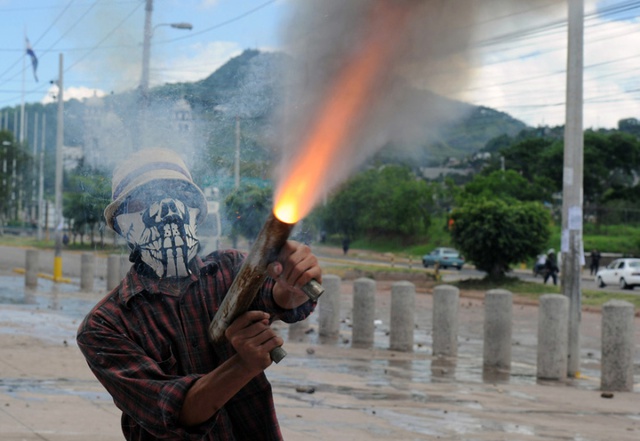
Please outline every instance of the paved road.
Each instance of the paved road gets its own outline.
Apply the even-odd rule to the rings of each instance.
[[[352,348],[353,283],[343,280],[340,295],[340,328],[338,337],[319,337],[319,310],[295,328],[279,324],[289,355],[278,365],[271,366],[266,372],[272,383],[279,417],[285,439],[307,441],[332,439],[355,441],[388,440],[408,441],[429,440],[527,441],[532,440],[632,441],[640,439],[640,393],[615,393],[614,399],[602,399],[599,389],[600,349],[600,314],[584,312],[581,325],[582,377],[564,382],[540,382],[536,380],[536,345],[537,307],[519,304],[513,310],[512,365],[510,374],[488,377],[482,370],[483,301],[467,297],[461,298],[459,313],[459,354],[454,360],[431,357],[432,296],[421,292],[415,299],[415,342],[412,352],[389,351],[390,303],[390,282],[377,283],[375,341],[372,348]],[[24,262],[25,250],[0,247],[1,298],[0,312],[0,441],[120,441],[119,411],[91,373],[75,344],[74,337],[78,322],[104,293],[81,293],[73,283],[59,291],[51,282],[42,279],[36,292],[24,291],[23,280],[11,270]],[[80,253],[63,253],[65,275],[73,278],[79,276]],[[53,254],[44,251],[39,260],[44,273],[52,269]],[[636,318],[636,341],[640,341],[640,318]],[[98,261],[104,264],[107,256],[99,256]]]

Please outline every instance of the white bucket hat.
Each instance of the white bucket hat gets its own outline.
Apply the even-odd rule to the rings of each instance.
[[[106,207],[104,214],[106,221],[110,228],[114,229],[113,217],[119,207],[132,192],[154,180],[171,181],[180,181],[189,183],[193,189],[194,195],[198,202],[199,213],[197,217],[197,223],[200,224],[205,218],[207,214],[207,205],[205,197],[202,191],[194,182],[186,165],[176,152],[165,149],[147,149],[135,153],[129,157],[114,170],[112,181],[112,202]]]

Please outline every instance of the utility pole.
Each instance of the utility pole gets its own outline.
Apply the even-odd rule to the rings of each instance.
[[[144,97],[148,94],[149,82],[150,51],[150,47],[152,34],[152,22],[153,0],[146,0],[145,11],[145,19],[143,41],[143,57],[142,72],[140,86],[142,96]]]
[[[22,82],[21,103],[20,124],[19,141],[21,145],[24,142],[25,132],[24,124],[25,118],[25,86],[26,58],[27,54],[26,49],[26,27],[24,32],[25,44],[25,50],[23,51],[22,62]]]
[[[59,75],[57,83],[58,87],[57,127],[56,146],[55,181],[55,247],[53,277],[54,281],[58,281],[62,279],[62,257],[61,253],[62,245],[62,229],[63,225],[62,206],[62,177],[63,171],[62,162],[63,136],[64,128],[63,117],[64,113],[63,96],[64,83],[63,79],[64,69],[63,54],[59,53]]]
[[[148,94],[149,92],[149,78],[151,39],[153,31],[152,24],[153,0],[146,0],[145,11],[145,19],[143,40],[142,71],[139,89],[138,116],[138,123],[135,130],[136,134],[133,144],[133,150],[140,150],[144,148],[143,144],[146,137],[147,111],[149,100]]]
[[[580,377],[580,338],[579,327],[581,319],[581,268],[584,260],[582,239],[583,219],[583,145],[584,141],[583,128],[583,43],[584,21],[584,0],[568,0],[568,43],[566,105],[566,119],[564,135],[563,204],[561,251],[562,259],[562,292],[569,300],[568,373],[569,377]]]
[[[41,146],[39,157],[39,176],[38,199],[38,218],[37,237],[39,241],[43,239],[44,207],[43,201],[44,181],[44,162],[45,144],[46,122],[45,115],[43,112],[42,119]]]
[[[236,141],[234,170],[235,182],[235,189],[238,190],[240,186],[240,123],[239,116],[236,115],[235,135]]]
[[[33,223],[37,218],[36,188],[37,164],[38,140],[39,113],[36,112],[34,116],[33,145],[33,152],[32,175],[32,187],[31,191],[30,212],[30,221]]]

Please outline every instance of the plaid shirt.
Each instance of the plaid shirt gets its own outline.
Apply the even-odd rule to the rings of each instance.
[[[127,440],[278,440],[282,438],[276,416],[271,387],[264,373],[254,378],[208,421],[196,427],[181,427],[178,417],[188,390],[197,380],[233,355],[234,351],[229,343],[212,344],[208,337],[208,327],[242,262],[244,255],[230,250],[211,254],[203,260],[196,258],[191,264],[192,275],[182,279],[157,279],[142,277],[132,269],[118,287],[97,304],[79,326],[77,342],[91,369],[113,398],[116,405],[122,412],[122,430]],[[252,308],[267,311],[274,317],[290,323],[304,319],[316,305],[310,301],[293,310],[284,310],[276,305],[271,294],[274,281],[268,277]]]

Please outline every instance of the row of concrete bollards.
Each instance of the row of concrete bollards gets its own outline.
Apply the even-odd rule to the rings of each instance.
[[[112,254],[108,256],[105,278],[107,292],[117,287],[124,277],[130,266],[128,256]],[[82,253],[80,265],[80,290],[84,292],[92,292],[94,289],[94,284],[96,276],[96,256],[92,253]],[[38,278],[45,276],[39,273],[39,251],[31,249],[26,251],[25,274],[25,286],[28,288],[36,288],[38,283]]]
[[[629,302],[613,300],[604,305],[602,312],[602,336],[601,389],[609,391],[633,391],[634,323],[634,306]],[[566,380],[568,366],[568,325],[569,301],[567,297],[556,294],[545,294],[540,297],[538,318],[536,378],[547,380]],[[498,289],[486,292],[484,304],[483,366],[485,370],[509,371],[511,366],[513,294],[509,291]],[[432,356],[456,357],[458,353],[458,319],[459,289],[453,286],[442,285],[435,287],[433,294],[432,329]],[[389,343],[389,349],[398,351],[411,352],[414,346],[415,312],[415,286],[406,280],[391,284]],[[370,347],[374,344],[376,281],[366,278],[360,278],[353,282],[352,347]],[[319,335],[327,337],[338,336],[340,326],[340,303],[341,279],[334,275],[324,275],[322,281],[326,291],[319,301],[318,309]]]
[[[634,308],[631,303],[613,299],[604,305],[602,311],[602,332],[601,389],[612,391],[629,391],[633,389],[634,325]],[[568,325],[569,301],[567,297],[555,294],[547,294],[540,297],[538,319],[537,348],[537,377],[541,379],[562,380],[566,378],[568,357]],[[511,364],[512,326],[512,292],[498,289],[488,291],[485,295],[485,307],[483,346],[483,368],[509,371]],[[449,285],[440,285],[434,288],[432,319],[432,356],[456,357],[458,352],[458,317],[459,289]],[[390,317],[389,350],[411,352],[414,346],[415,312],[415,285],[406,281],[392,283]],[[354,280],[353,289],[352,346],[357,347],[371,347],[374,343],[376,282],[368,277]],[[321,336],[337,336],[340,329],[341,278],[334,275],[325,275],[322,280],[325,291],[318,305],[319,332]],[[118,286],[130,266],[127,256],[109,255],[107,260],[106,287],[108,292]],[[96,257],[93,253],[83,253],[81,257],[80,290],[87,292],[94,291]],[[38,250],[26,250],[25,287],[36,288],[38,281]]]

